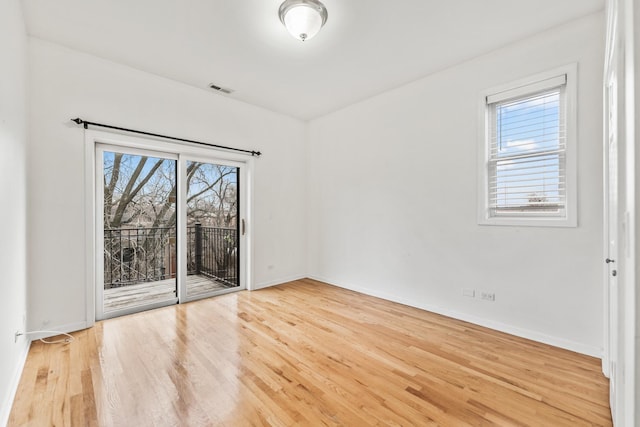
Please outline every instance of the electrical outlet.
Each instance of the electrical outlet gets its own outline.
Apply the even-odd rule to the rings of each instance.
[[[495,293],[492,292],[482,291],[480,297],[482,300],[491,301],[495,301]]]
[[[468,297],[475,297],[475,291],[474,289],[464,288],[462,290],[462,295]]]

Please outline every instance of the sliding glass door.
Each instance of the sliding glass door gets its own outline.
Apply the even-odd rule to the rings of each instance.
[[[96,199],[97,203],[96,228],[96,240],[101,256],[96,256],[96,319],[102,319],[211,296],[244,288],[241,272],[241,228],[244,224],[240,191],[241,164],[185,155],[181,153],[164,153],[114,145],[96,144]]]
[[[142,308],[149,308],[176,303],[178,299],[177,264],[177,207],[176,203],[177,175],[177,157],[171,155],[131,149],[123,150],[116,147],[98,148],[98,165],[101,170],[99,200],[101,219],[98,233],[102,251],[101,276],[103,282],[99,284],[97,293],[101,303],[97,311],[99,319],[136,311]]]
[[[239,168],[234,166],[193,160],[186,160],[186,224],[187,262],[186,295],[187,299],[197,298],[240,286],[239,277],[239,229],[240,223],[238,216],[240,206],[239,191]]]

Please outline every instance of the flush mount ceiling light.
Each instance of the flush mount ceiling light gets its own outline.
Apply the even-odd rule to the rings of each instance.
[[[285,0],[281,5],[279,9],[279,18],[292,36],[302,41],[305,41],[314,37],[320,30],[327,20],[328,15],[327,10],[323,4],[317,0]]]

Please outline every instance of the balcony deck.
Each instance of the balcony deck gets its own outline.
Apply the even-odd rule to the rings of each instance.
[[[149,282],[109,289],[104,289],[104,308],[106,312],[165,301],[175,297],[176,279],[167,279],[162,281]],[[197,275],[188,275],[186,284],[188,296],[203,294],[219,290],[228,289],[229,287],[205,276]]]

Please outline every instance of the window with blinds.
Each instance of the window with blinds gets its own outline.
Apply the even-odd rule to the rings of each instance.
[[[486,96],[488,124],[487,199],[488,217],[540,216],[555,217],[565,217],[566,213],[567,188],[566,183],[566,113],[565,102],[566,74],[510,90]]]

